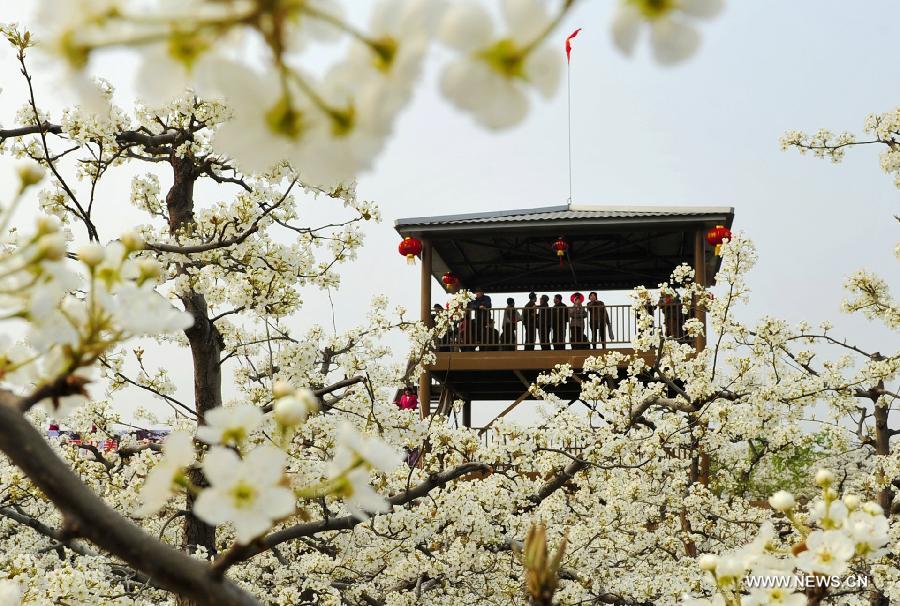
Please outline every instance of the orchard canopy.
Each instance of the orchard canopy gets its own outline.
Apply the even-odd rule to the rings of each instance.
[[[101,604],[409,606],[507,605],[886,605],[900,603],[900,459],[897,436],[900,305],[889,290],[897,276],[896,186],[900,188],[900,114],[891,53],[897,8],[885,3],[854,39],[853,8],[809,2],[752,6],[715,0],[375,0],[37,0],[0,7],[0,172],[0,606]],[[861,121],[862,133],[788,130],[779,119]],[[827,170],[778,151],[780,147],[840,163],[849,149],[858,163]],[[809,69],[849,78],[839,85],[804,78]],[[876,113],[839,114],[859,101]],[[679,194],[700,183],[703,201]],[[663,188],[673,195],[639,205]]]

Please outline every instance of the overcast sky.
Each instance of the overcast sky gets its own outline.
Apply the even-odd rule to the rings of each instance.
[[[851,150],[841,166],[779,150],[778,139],[785,130],[826,128],[860,133],[866,113],[891,110],[900,104],[896,28],[900,20],[900,3],[888,0],[854,3],[838,0],[731,0],[720,18],[699,24],[704,43],[695,59],[671,69],[653,63],[646,43],[628,60],[610,43],[609,26],[614,0],[581,2],[556,33],[561,55],[564,37],[575,27],[585,28],[575,45],[572,67],[574,108],[573,131],[575,202],[579,204],[710,205],[735,207],[734,228],[748,233],[759,247],[760,261],[751,278],[753,304],[742,314],[746,320],[771,313],[792,321],[833,319],[838,331],[870,348],[896,349],[896,338],[878,325],[840,315],[841,283],[854,270],[864,267],[880,272],[895,287],[900,276],[894,256],[900,193],[880,170],[875,146]],[[381,291],[413,310],[418,308],[418,274],[396,252],[395,218],[564,204],[567,196],[565,88],[549,103],[535,99],[529,117],[520,127],[499,134],[485,131],[441,100],[435,78],[447,55],[434,52],[414,101],[400,118],[394,135],[372,172],[359,178],[359,194],[380,204],[385,221],[371,228],[360,261],[344,270],[344,286],[335,296],[340,327],[361,322],[360,305]],[[10,51],[0,51],[0,123],[10,125],[22,97]],[[120,104],[130,92],[133,63],[126,57],[112,56],[97,65],[119,88]],[[305,320],[330,324],[331,310],[324,295],[312,294]],[[0,21],[26,21],[30,3],[2,3]],[[346,3],[354,19],[365,20],[370,2],[361,0]],[[38,80],[45,98],[59,99],[49,77]],[[121,223],[133,216],[126,211],[113,222]],[[127,181],[123,181],[120,196],[127,196]]]

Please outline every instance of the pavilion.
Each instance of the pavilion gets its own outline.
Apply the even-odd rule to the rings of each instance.
[[[707,231],[718,226],[731,227],[735,211],[731,207],[651,206],[585,206],[573,204],[529,209],[398,219],[394,229],[403,237],[411,236],[421,242],[421,321],[432,322],[432,284],[450,274],[460,288],[482,289],[488,293],[541,293],[627,290],[642,285],[652,289],[668,279],[673,269],[683,262],[693,266],[698,283],[712,285],[720,260],[706,240]],[[439,347],[434,364],[428,366],[419,383],[419,399],[423,416],[431,413],[432,404],[464,400],[463,423],[470,426],[472,401],[512,400],[511,408],[529,397],[527,390],[537,375],[565,362],[579,369],[587,357],[602,354],[601,349],[528,349],[521,328],[509,347],[495,341],[476,347],[446,345]],[[608,306],[611,337],[603,349],[629,352],[634,320],[630,305]],[[499,329],[502,320],[503,302],[494,300],[490,316]],[[706,345],[701,337],[694,343],[699,350]],[[696,314],[705,323],[702,310]]]

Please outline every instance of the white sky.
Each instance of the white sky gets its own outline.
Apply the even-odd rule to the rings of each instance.
[[[875,146],[852,150],[841,166],[779,150],[778,139],[788,129],[860,132],[866,113],[893,110],[900,102],[895,23],[900,22],[900,3],[870,0],[865,7],[839,0],[731,0],[719,19],[698,23],[704,40],[699,55],[680,67],[662,68],[652,61],[645,38],[630,61],[612,47],[608,26],[615,2],[582,1],[556,33],[561,54],[564,37],[575,27],[584,27],[573,52],[575,202],[583,204],[711,205],[736,207],[735,229],[748,233],[759,247],[760,260],[750,279],[755,295],[744,319],[770,314],[794,321],[834,320],[836,331],[865,346],[887,350],[897,348],[897,338],[876,324],[840,315],[841,283],[852,271],[864,267],[875,270],[896,287],[900,273],[892,252],[897,239],[898,190],[880,170]],[[535,98],[529,118],[518,128],[498,134],[482,130],[440,98],[435,79],[446,54],[434,52],[414,102],[398,120],[396,132],[372,172],[359,178],[359,196],[378,202],[386,220],[371,227],[359,262],[345,269],[343,287],[335,296],[339,327],[361,322],[361,310],[375,293],[383,292],[412,311],[418,310],[418,268],[411,270],[396,252],[398,237],[391,226],[400,217],[533,207],[564,203],[567,196],[565,88],[549,104]],[[0,49],[0,124],[12,125],[21,90],[10,51]],[[98,71],[119,87],[121,103],[130,90],[134,64],[128,57],[112,56],[98,63]],[[303,322],[331,323],[331,312],[326,296],[311,293]],[[129,186],[124,178],[107,191],[119,198],[109,222],[118,226],[137,216],[124,209]],[[24,22],[33,3],[2,3],[0,21]],[[39,91],[52,107],[61,100],[51,77],[38,78]],[[364,21],[370,1],[345,2],[355,20]],[[488,406],[475,414],[476,426],[493,408]],[[0,159],[0,175],[9,175],[11,163]]]

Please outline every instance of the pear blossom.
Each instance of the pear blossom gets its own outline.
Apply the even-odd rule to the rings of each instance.
[[[561,68],[561,60],[557,51],[546,46],[528,47],[547,30],[551,19],[542,3],[535,0],[507,0],[502,4],[509,31],[499,37],[495,34],[490,16],[481,5],[470,1],[457,2],[446,12],[439,30],[439,38],[449,47],[459,52],[460,56],[445,67],[441,79],[441,91],[457,108],[469,112],[482,125],[492,129],[510,128],[523,120],[529,108],[528,88],[533,86],[547,99],[554,94],[558,85]]]
[[[382,513],[390,510],[390,504],[372,489],[369,483],[369,469],[373,468],[388,472],[396,468],[402,460],[402,456],[393,448],[376,437],[371,437],[360,434],[351,424],[341,424],[335,443],[335,452],[333,460],[329,463],[328,478],[335,483],[337,495],[343,498],[348,511],[357,518],[364,520],[368,518],[368,513]]]
[[[294,492],[283,484],[283,471],[287,454],[273,446],[265,444],[250,451],[242,461],[231,448],[213,447],[205,457],[201,468],[210,486],[198,494],[193,513],[206,522],[215,525],[230,523],[234,525],[237,543],[247,544],[267,531],[277,520],[290,516],[295,510]]]
[[[770,497],[769,502],[772,508],[777,511],[781,511],[783,512],[791,510],[795,505],[795,501],[793,495],[786,491],[779,491]]]
[[[821,469],[816,472],[815,480],[817,485],[824,488],[830,486],[834,480],[834,476],[833,472],[827,469]]]
[[[335,494],[344,499],[344,505],[353,517],[362,520],[366,520],[374,513],[384,513],[391,510],[391,505],[384,497],[380,495],[371,487],[368,469],[356,468],[344,475],[345,482],[340,484]]]
[[[805,606],[807,603],[806,595],[800,592],[778,587],[772,588],[751,588],[748,595],[741,600],[741,606]]]
[[[101,245],[93,242],[84,245],[77,250],[76,254],[79,260],[89,267],[93,267],[97,266],[104,261],[106,254],[106,249]]]
[[[139,517],[144,517],[157,512],[176,494],[177,480],[187,466],[194,462],[196,456],[193,443],[193,438],[189,433],[175,431],[171,433],[166,439],[163,445],[163,455],[160,461],[149,473],[139,492],[142,504],[134,513]]]
[[[205,413],[205,425],[198,426],[197,437],[208,444],[219,444],[227,446],[241,446],[262,421],[264,414],[260,408],[249,404],[240,404],[233,407],[219,407]]]
[[[715,570],[718,563],[718,556],[711,554],[704,554],[698,558],[698,565],[700,569],[706,571],[711,572]]]
[[[115,325],[122,328],[130,335],[151,335],[185,330],[193,324],[195,318],[189,313],[176,309],[148,284],[137,286],[132,283],[128,283],[117,290],[114,297],[104,298],[104,302],[110,309]]]
[[[827,506],[824,500],[816,500],[810,508],[810,519],[817,523],[825,529],[839,528],[843,525],[847,518],[848,510],[845,504],[841,500],[830,502]]]
[[[882,515],[870,515],[863,511],[853,511],[846,522],[846,530],[856,545],[856,553],[874,560],[884,554],[883,548],[890,542],[889,529],[888,519]]]
[[[612,22],[612,32],[614,43],[626,55],[632,54],[640,32],[642,22],[646,22],[650,28],[651,45],[655,59],[663,65],[671,65],[684,61],[695,53],[700,43],[699,34],[690,23],[691,18],[711,18],[719,13],[723,5],[723,0],[621,0]]]
[[[364,435],[348,423],[343,423],[338,432],[335,442],[335,454],[330,467],[336,474],[346,470],[357,463],[362,463],[369,467],[385,472],[389,472],[396,468],[403,460],[402,455],[394,448],[377,437]]]
[[[289,394],[277,399],[273,407],[273,416],[278,423],[286,427],[292,427],[303,423],[307,418],[311,414],[318,410],[318,399],[312,391],[304,388],[299,390],[295,393]]]
[[[855,553],[855,548],[853,542],[842,530],[815,530],[806,539],[806,550],[797,555],[797,564],[799,568],[811,573],[816,573],[827,576],[844,574],[848,568],[848,563]]]
[[[24,597],[24,591],[20,584],[14,581],[4,579],[0,581],[0,606],[18,606],[21,604]]]

